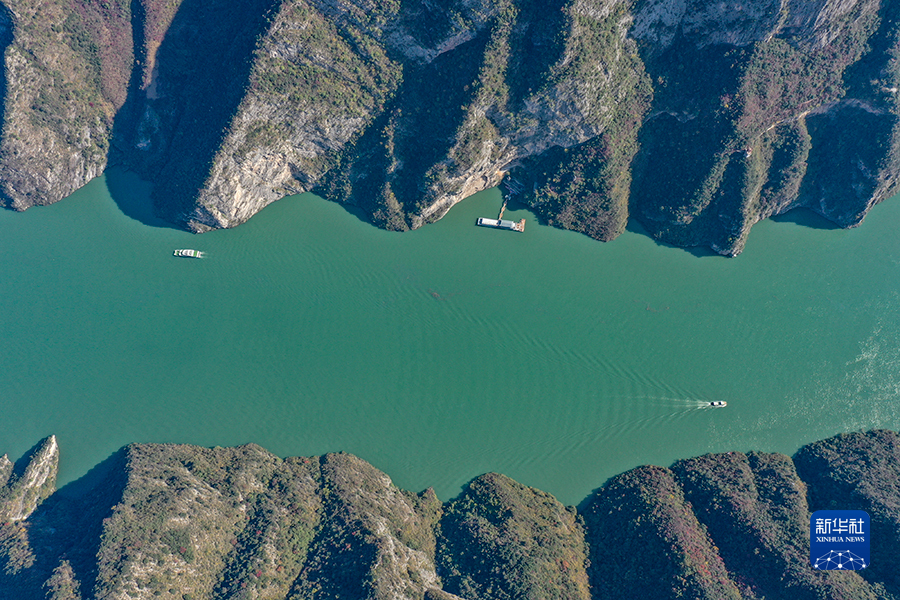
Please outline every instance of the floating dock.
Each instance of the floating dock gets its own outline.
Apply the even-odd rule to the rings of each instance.
[[[525,219],[521,219],[519,222],[501,219],[507,205],[507,201],[504,200],[497,219],[483,218],[478,218],[476,224],[480,226],[496,228],[524,232],[525,224]]]
[[[484,218],[478,218],[477,225],[487,227],[512,230],[522,232],[524,231],[525,219],[517,222],[509,220]]]

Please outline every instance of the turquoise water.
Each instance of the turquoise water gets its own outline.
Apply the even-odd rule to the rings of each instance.
[[[640,232],[628,232],[609,245],[541,225],[524,209],[505,213],[512,219],[528,218],[525,234],[474,227],[477,216],[494,217],[502,199],[495,189],[467,198],[438,223],[404,234],[380,231],[335,204],[307,194],[278,201],[238,229],[196,235],[141,223],[122,213],[101,177],[61,203],[20,213],[0,211],[0,451],[18,457],[42,437],[55,432],[62,447],[61,478],[70,482],[128,442],[176,442],[215,446],[255,442],[283,457],[347,450],[375,464],[406,490],[434,486],[442,500],[450,498],[473,476],[495,470],[575,504],[614,474],[641,464],[659,464],[712,451],[761,449],[791,453],[803,444],[841,431],[900,426],[900,198],[876,207],[861,228],[844,231],[767,220],[754,228],[744,254],[733,260],[658,245]],[[117,198],[146,192],[137,179],[117,175]],[[175,259],[173,248],[199,248],[209,255],[205,260]],[[710,400],[727,400],[726,409],[701,409]]]

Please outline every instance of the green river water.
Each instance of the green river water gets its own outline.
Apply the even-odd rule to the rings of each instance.
[[[134,219],[128,206],[147,192],[131,175],[113,174],[108,181],[100,177],[61,203],[19,214],[0,210],[0,451],[17,458],[41,438],[54,432],[61,443],[61,480],[70,482],[128,442],[175,442],[224,447],[252,441],[283,457],[343,450],[356,454],[388,473],[399,487],[417,491],[432,485],[444,501],[472,477],[493,470],[552,493],[567,504],[577,503],[611,476],[640,464],[662,464],[708,452],[755,449],[791,453],[805,443],[843,431],[900,427],[900,198],[884,202],[855,230],[834,230],[807,214],[758,224],[742,256],[730,259],[661,246],[636,230],[608,244],[541,225],[525,210],[507,211],[509,218],[528,218],[525,234],[474,227],[477,216],[496,217],[501,194],[493,189],[463,201],[438,223],[404,234],[380,231],[338,205],[310,195],[287,198],[267,208],[244,226],[197,236]],[[201,248],[208,259],[175,259],[172,249]],[[726,409],[700,408],[711,400],[727,400]]]

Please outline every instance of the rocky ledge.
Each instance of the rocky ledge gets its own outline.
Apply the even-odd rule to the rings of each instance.
[[[0,47],[3,51],[0,203],[17,210],[62,199],[113,164],[123,164],[152,181],[156,214],[193,231],[236,226],[282,196],[310,190],[362,209],[377,226],[403,231],[434,221],[464,197],[513,177],[519,199],[545,222],[607,241],[617,237],[632,217],[657,239],[681,246],[707,246],[725,255],[739,254],[754,222],[804,206],[847,228],[858,225],[872,206],[896,192],[899,172],[900,6],[878,0],[549,0],[467,0],[383,2],[368,0],[119,0],[1,0]]]

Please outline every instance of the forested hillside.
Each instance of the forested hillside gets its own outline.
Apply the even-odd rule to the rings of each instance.
[[[489,600],[508,599],[645,599],[649,598],[886,600],[900,598],[900,580],[892,562],[900,543],[900,435],[889,430],[841,435],[803,447],[793,458],[780,454],[728,452],[679,461],[670,468],[645,465],[612,478],[576,508],[564,506],[548,494],[494,473],[473,479],[457,498],[442,503],[430,489],[417,494],[395,488],[388,476],[348,453],[281,460],[255,445],[227,448],[143,444],[124,447],[80,480],[53,492],[59,450],[54,437],[46,439],[16,463],[0,457],[0,598],[70,600],[129,598],[209,599],[408,598]],[[808,561],[810,512],[822,509],[865,509],[871,518],[871,567],[855,572],[814,571]]]
[[[460,199],[512,177],[519,201],[532,208],[544,222],[608,241],[618,236],[633,217],[654,237],[680,246],[707,246],[727,256],[741,252],[753,223],[799,206],[808,207],[844,227],[858,225],[872,206],[896,192],[900,168],[898,114],[898,5],[880,0],[753,0],[746,2],[663,0],[400,0],[137,0],[4,0],[0,5],[0,47],[3,53],[0,203],[17,210],[60,200],[115,163],[126,166],[153,183],[153,208],[160,217],[194,231],[236,226],[282,196],[310,190],[359,208],[379,227],[403,231],[436,220]]]

